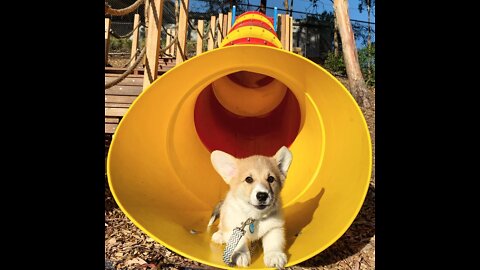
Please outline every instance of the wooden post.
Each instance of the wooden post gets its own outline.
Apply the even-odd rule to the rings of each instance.
[[[139,14],[135,14],[134,17],[134,21],[133,28],[135,29],[132,35],[132,40],[131,57],[132,59],[130,63],[130,66],[134,66],[133,65],[136,59],[136,57],[138,46],[139,27],[140,21],[140,16]]]
[[[290,41],[289,47],[289,51],[293,51],[293,17],[291,16],[289,16],[290,28],[290,34],[289,43]]]
[[[203,50],[203,36],[200,36],[199,32],[203,34],[204,32],[204,21],[202,20],[198,20],[197,29],[198,29],[197,36],[196,56],[197,55],[201,54]]]
[[[286,29],[287,31],[286,24],[286,16],[288,15],[282,14],[280,15],[282,19],[279,20],[281,24],[280,27],[280,39],[283,49],[287,49],[286,42]]]
[[[279,36],[280,42],[281,40],[281,29],[282,25],[281,20],[281,14],[277,14],[277,31],[276,31],[278,38]]]
[[[284,49],[288,51],[290,50],[290,19],[288,14],[285,14],[285,40],[284,38],[285,44]]]
[[[144,73],[143,89],[150,85],[158,76],[158,67],[160,47],[161,35],[161,29],[163,8],[164,0],[145,0],[148,1],[148,30],[146,38],[146,61]]]
[[[227,34],[228,34],[232,26],[231,21],[232,23],[232,12],[228,12],[227,21]]]
[[[176,55],[176,65],[178,65],[184,61],[187,60],[186,51],[186,41],[187,29],[188,25],[187,25],[189,6],[189,0],[180,0],[180,12],[179,16],[178,39],[178,47]]]
[[[110,27],[111,23],[109,18],[105,18],[105,66],[107,65],[108,61],[109,43],[109,37]]]
[[[179,43],[175,44],[174,44],[170,47],[171,51],[170,51],[172,56],[175,56],[177,51],[177,44]],[[176,36],[176,32],[177,32],[175,28],[173,28],[172,30],[171,28],[171,33],[173,37],[171,38],[171,42],[173,41],[175,36]]]
[[[267,0],[261,0],[260,2],[260,6],[259,11],[262,13],[266,14]]]
[[[221,12],[218,17],[218,22],[219,28],[217,30],[217,47],[219,47],[222,41],[222,37],[223,29],[222,31],[223,23],[223,15]]]
[[[167,46],[171,43],[172,39],[171,35],[170,37],[172,31],[170,30],[172,29],[167,29],[166,40],[165,46]],[[166,51],[167,54],[172,55],[171,53],[172,49],[172,45],[171,47],[169,47]]]
[[[216,17],[215,16],[211,16],[210,25],[210,29],[208,32],[208,44],[207,49],[208,51],[213,50],[214,46],[214,37],[216,21]]]
[[[226,36],[228,32],[227,33],[228,23],[228,14],[224,14],[223,17],[223,25],[222,29],[223,37],[227,37]]]

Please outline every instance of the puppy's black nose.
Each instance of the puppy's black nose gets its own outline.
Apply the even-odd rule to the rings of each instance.
[[[266,200],[268,197],[268,193],[264,192],[258,192],[256,195],[256,196],[258,200],[258,201],[262,202],[266,201]]]

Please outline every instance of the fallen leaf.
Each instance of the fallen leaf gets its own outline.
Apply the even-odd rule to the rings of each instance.
[[[138,264],[146,264],[147,262],[140,258],[134,258],[132,259],[127,261],[126,260],[125,265],[129,266],[127,265]]]
[[[114,256],[119,257],[123,257],[123,252],[118,252],[114,254]]]
[[[359,270],[360,268],[360,260],[358,260],[355,265],[353,269],[354,270]]]
[[[108,245],[112,245],[116,243],[116,239],[114,238],[110,238],[109,241],[108,239],[106,244]]]

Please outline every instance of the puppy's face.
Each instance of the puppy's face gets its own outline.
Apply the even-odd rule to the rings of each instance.
[[[240,199],[254,207],[260,211],[267,209],[275,203],[284,184],[285,178],[292,159],[292,156],[288,148],[283,147],[272,157],[259,156],[257,155],[242,159],[238,159],[222,151],[216,151],[212,152],[211,158],[213,166],[222,177],[226,183],[230,185],[230,190],[236,198]]]

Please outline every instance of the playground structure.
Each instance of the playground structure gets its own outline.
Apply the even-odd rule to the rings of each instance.
[[[167,26],[155,23],[153,12],[146,0],[145,24],[149,24],[145,35],[151,37],[149,42],[144,48],[140,48],[139,35],[141,23],[139,14],[134,15],[132,31],[123,38],[132,38],[132,44],[130,58],[128,65],[122,68],[114,67],[105,67],[105,134],[114,134],[119,122],[137,96],[158,77],[188,58],[186,54],[186,36],[189,28],[196,33],[196,55],[218,48],[231,27],[232,15],[231,11],[225,14],[221,13],[216,16],[210,16],[210,20],[198,20],[192,24],[188,18],[188,0],[181,0],[182,4],[178,6],[178,24]],[[292,17],[287,14],[278,14],[278,26],[277,30],[282,47],[292,51],[293,47],[292,30],[293,22]],[[110,18],[105,18],[105,65],[108,61],[110,39],[112,35]],[[136,10],[145,0],[139,0],[130,7],[116,12],[109,8],[111,14],[125,15]],[[153,1],[155,9],[155,14],[164,14],[161,1]],[[160,37],[162,30],[165,37],[165,46],[160,49],[161,42]],[[158,21],[162,21],[162,16],[157,16]],[[147,68],[151,72],[144,72]]]
[[[222,247],[210,242],[211,232],[205,230],[212,209],[225,193],[227,187],[209,164],[209,153],[218,148],[239,157],[255,154],[271,155],[282,145],[287,145],[293,153],[294,159],[282,195],[286,220],[288,265],[294,265],[316,255],[335,242],[348,228],[360,209],[368,187],[371,169],[371,147],[369,134],[363,115],[349,92],[333,76],[316,64],[289,51],[291,47],[285,35],[276,46],[229,44],[227,33],[232,26],[228,15],[222,15],[211,25],[226,26],[217,30],[216,39],[212,39],[212,49],[186,60],[182,48],[177,46],[177,66],[150,83],[151,77],[157,77],[158,62],[153,64],[147,59],[160,59],[157,54],[150,58],[146,51],[147,66],[154,74],[130,75],[115,86],[106,89],[106,103],[121,103],[114,93],[131,94],[123,96],[124,108],[106,107],[106,134],[107,130],[107,111],[116,114],[121,120],[117,129],[109,130],[114,134],[107,164],[110,188],[119,206],[134,223],[156,241],[184,256],[215,267],[226,268],[221,259]],[[263,268],[261,254],[257,253],[252,259],[251,268]],[[260,87],[262,93],[269,93],[268,98],[253,98]],[[181,35],[174,34],[173,40],[181,42]],[[146,85],[142,92],[141,84]]]

